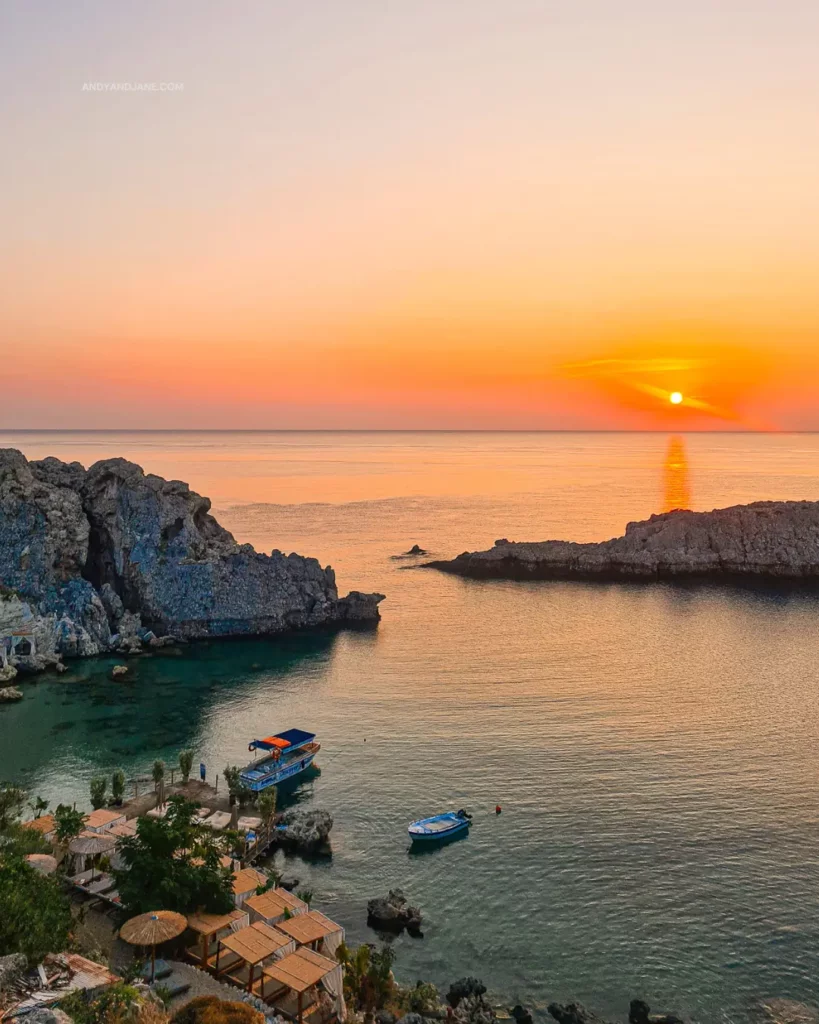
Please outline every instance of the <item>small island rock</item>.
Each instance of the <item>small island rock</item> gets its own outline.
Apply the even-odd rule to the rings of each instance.
[[[111,670],[111,675],[112,679],[116,679],[121,678],[128,674],[129,670],[127,666],[118,664],[113,666]]]
[[[11,702],[21,700],[23,700],[24,693],[15,687],[5,687],[0,689],[0,702]]]
[[[503,538],[487,551],[465,552],[451,560],[428,562],[425,566],[473,578],[612,581],[705,580],[732,582],[746,580],[809,582],[819,585],[819,501],[763,501],[705,512],[678,510],[652,516],[646,521],[628,523],[624,535],[597,543],[578,543],[556,540],[537,542],[511,542]]]
[[[406,928],[411,933],[419,933],[422,921],[422,916],[419,909],[410,905],[403,891],[399,889],[394,889],[389,891],[386,897],[380,897],[370,900],[367,905],[368,922],[372,927],[382,930],[399,932]]]

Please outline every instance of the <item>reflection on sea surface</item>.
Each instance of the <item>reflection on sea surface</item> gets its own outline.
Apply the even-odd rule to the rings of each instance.
[[[114,682],[110,677],[111,666],[123,659],[104,658],[70,662],[70,671],[61,676],[44,675],[24,687],[25,699],[16,707],[12,723],[7,715],[0,719],[0,747],[7,762],[13,763],[17,779],[53,800],[69,798],[86,803],[89,777],[100,772],[109,774],[113,767],[122,767],[130,778],[144,774],[154,759],[163,758],[173,767],[180,750],[190,747],[203,756],[205,736],[216,713],[223,741],[207,748],[222,755],[220,763],[207,764],[209,780],[228,763],[247,761],[246,745],[261,730],[269,729],[275,718],[270,710],[271,698],[299,680],[323,675],[331,662],[335,636],[329,632],[285,637],[273,641],[247,640],[216,641],[161,651],[128,660],[128,675]],[[240,725],[235,722],[237,708],[248,709],[248,720]]]
[[[703,509],[768,498],[819,499],[819,435],[689,435],[671,460],[668,435],[360,435],[215,436],[37,438],[30,454],[131,455],[216,497],[218,517],[243,541],[316,555],[336,568],[339,586],[386,593],[378,630],[189,646],[183,655],[130,662],[134,675],[122,684],[108,679],[108,662],[78,662],[66,676],[23,685],[25,700],[0,708],[0,777],[22,779],[52,799],[61,795],[87,807],[89,776],[122,765],[130,775],[145,772],[158,755],[171,764],[184,744],[215,773],[246,761],[249,738],[301,725],[319,734],[321,775],[299,782],[292,797],[333,813],[333,859],[285,867],[346,930],[350,944],[376,939],[366,924],[367,900],[399,886],[424,911],[424,940],[397,937],[396,975],[406,983],[422,977],[445,987],[460,976],[479,974],[505,1007],[519,1001],[547,1021],[546,1002],[580,1000],[607,1020],[623,1020],[634,997],[702,1024],[746,1023],[754,999],[779,996],[815,1003],[819,961],[819,771],[819,668],[816,657],[819,601],[805,594],[672,585],[481,582],[404,566],[390,558],[417,543],[438,557],[490,546],[495,538],[599,540],[621,534],[626,523],[655,513],[664,497],[665,461],[696,466],[696,492],[687,502]],[[426,855],[408,855],[407,824],[414,819],[463,806],[475,815],[469,836]]]
[[[687,453],[684,439],[679,436],[672,436],[669,441],[663,467],[664,491],[662,511],[667,512],[676,509],[690,509],[692,504]]]

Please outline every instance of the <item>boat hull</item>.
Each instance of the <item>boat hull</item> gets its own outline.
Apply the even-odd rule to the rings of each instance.
[[[302,757],[295,757],[284,763],[276,770],[265,772],[256,771],[252,768],[244,770],[241,774],[241,780],[252,792],[257,793],[290,779],[291,779],[305,771],[312,765],[317,752],[304,752]]]
[[[471,822],[469,818],[457,819],[445,827],[436,827],[432,831],[430,824],[440,819],[424,819],[413,823],[409,826],[408,833],[413,843],[434,843],[465,832],[469,829]]]

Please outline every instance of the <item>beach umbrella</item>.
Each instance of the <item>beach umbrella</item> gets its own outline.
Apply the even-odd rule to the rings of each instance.
[[[153,983],[155,972],[155,946],[181,935],[187,927],[187,919],[183,914],[165,910],[159,910],[142,914],[127,921],[120,930],[120,938],[132,945],[151,947],[152,952],[151,967],[151,980]]]
[[[116,846],[116,838],[105,834],[85,833],[73,839],[69,844],[69,852],[92,857],[92,873],[90,881],[94,881],[94,873],[93,858],[102,853],[110,852]]]
[[[26,855],[26,860],[32,868],[44,875],[49,875],[55,873],[57,866],[57,861],[53,856],[45,854],[35,854]]]

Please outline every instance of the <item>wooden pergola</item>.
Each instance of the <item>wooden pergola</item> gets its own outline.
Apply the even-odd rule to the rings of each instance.
[[[263,968],[260,996],[283,1015],[302,1024],[306,1012],[309,1017],[318,1005],[318,1000],[314,999],[305,1006],[304,999],[305,993],[314,988],[327,976],[339,967],[337,963],[307,948],[302,948]],[[282,997],[288,992],[295,993],[295,1006],[286,1006]],[[264,992],[265,983],[271,981],[277,986],[273,992],[266,996]]]
[[[297,947],[308,947],[317,952],[322,941],[331,935],[343,933],[342,926],[332,921],[319,912],[312,910],[305,914],[278,922],[275,927],[295,940]]]
[[[292,951],[295,945],[291,937],[262,922],[257,922],[219,940],[214,968],[217,977],[223,974],[240,987],[246,987],[248,992],[253,992],[254,976],[256,966],[278,954],[283,956]],[[223,949],[228,950],[233,956],[227,965],[223,964],[220,970],[220,963]],[[247,979],[240,973],[247,967]]]
[[[221,932],[232,927],[235,923],[243,920],[247,925],[248,919],[246,912],[238,909],[226,914],[196,913],[188,916],[188,927],[199,935],[199,945],[186,951],[189,958],[199,966],[207,969],[214,966],[216,958],[210,955],[209,949],[211,940]]]
[[[268,877],[255,869],[251,868],[245,868],[233,873],[232,885],[234,898],[234,902],[237,907],[241,907],[247,898],[253,895],[258,887],[268,884]]]
[[[271,925],[276,924],[284,920],[287,915],[296,916],[306,914],[309,909],[308,904],[284,888],[277,888],[258,895],[254,895],[246,899],[243,905],[250,913],[253,920],[262,920]]]

